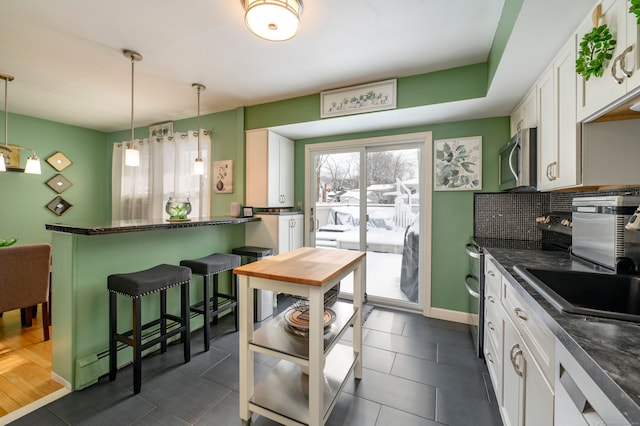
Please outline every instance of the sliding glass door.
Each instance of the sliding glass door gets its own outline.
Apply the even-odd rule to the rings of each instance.
[[[420,256],[419,229],[421,167],[422,143],[404,143],[384,145],[376,144],[358,144],[342,146],[338,148],[310,149],[308,167],[309,212],[311,216],[310,242],[312,246],[330,249],[362,250],[367,252],[366,287],[365,291],[369,300],[382,305],[397,305],[415,308],[421,304]],[[352,292],[352,280],[348,278],[341,283],[342,297],[349,297]]]

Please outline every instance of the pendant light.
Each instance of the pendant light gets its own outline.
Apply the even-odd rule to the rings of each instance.
[[[14,77],[9,75],[0,73],[0,79],[3,79],[5,83],[5,101],[4,110],[5,116],[4,139],[4,146],[0,146],[3,150],[9,153],[18,150],[29,150],[33,153],[28,157],[24,171],[27,174],[41,174],[41,165],[39,159],[33,150],[13,145],[9,148],[8,141],[8,82],[14,80]],[[0,172],[6,172],[6,167],[5,154],[0,151]]]
[[[197,103],[198,101],[197,110],[197,133],[198,153],[194,163],[194,173],[197,175],[204,175],[205,171],[204,163],[202,159],[201,147],[200,136],[200,92],[206,90],[206,88],[204,85],[197,83],[193,83],[192,86],[197,89]]]
[[[125,57],[131,60],[131,139],[127,149],[125,151],[125,166],[138,167],[140,164],[140,158],[139,151],[135,148],[134,125],[134,73],[135,61],[141,61],[142,57],[139,53],[129,50],[124,50],[123,53]]]
[[[257,36],[270,41],[284,41],[292,38],[298,33],[300,24],[299,20],[303,9],[302,0],[244,0],[245,14],[245,22],[249,30]]]

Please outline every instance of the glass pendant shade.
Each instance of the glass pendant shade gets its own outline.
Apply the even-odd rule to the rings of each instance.
[[[204,163],[202,159],[198,158],[197,158],[194,163],[194,174],[199,175],[204,175]]]
[[[137,149],[133,148],[127,148],[125,151],[125,165],[127,166],[136,167],[140,166],[140,157],[139,152]]]
[[[290,39],[298,33],[299,29],[299,21],[302,10],[302,0],[245,0],[245,22],[249,30],[256,35],[264,39],[274,41],[284,41]]]
[[[41,166],[39,158],[34,154],[36,153],[32,153],[32,155],[28,157],[25,168],[24,173],[29,174],[35,174],[40,175],[41,173]]]
[[[3,154],[0,154],[0,172],[5,172],[6,170],[6,166]]]

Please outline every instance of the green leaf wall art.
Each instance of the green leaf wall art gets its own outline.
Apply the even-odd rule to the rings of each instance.
[[[482,190],[482,138],[479,136],[455,139],[439,140],[435,140],[434,175],[434,190],[439,191],[464,190]]]

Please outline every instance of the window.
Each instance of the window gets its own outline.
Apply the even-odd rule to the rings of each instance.
[[[164,207],[169,197],[189,198],[192,206],[191,217],[209,217],[210,211],[209,172],[211,139],[209,133],[201,130],[200,136],[202,156],[205,166],[205,174],[201,176],[193,174],[193,164],[198,155],[197,133],[195,131],[186,133],[175,133],[171,136],[167,136],[136,141],[136,147],[140,152],[140,167],[129,167],[124,165],[124,152],[128,143],[117,143],[113,146],[112,169],[112,220],[154,219],[169,218]]]

